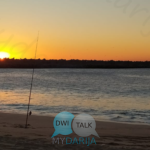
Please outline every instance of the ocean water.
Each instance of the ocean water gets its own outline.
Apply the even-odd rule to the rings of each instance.
[[[32,96],[30,109],[33,114],[40,115],[54,115],[63,111],[68,111],[76,115],[80,113],[86,113],[91,115],[98,120],[104,120],[120,122],[139,123],[146,123],[150,124],[150,69],[35,69],[34,79],[33,84]],[[0,69],[0,112],[22,113],[26,113],[29,96],[30,87],[31,83],[32,69]]]

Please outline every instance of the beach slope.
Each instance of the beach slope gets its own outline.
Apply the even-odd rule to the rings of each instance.
[[[54,132],[53,123],[53,119],[55,119],[51,116],[35,116],[33,115],[29,117],[29,125],[27,129],[25,127],[25,123],[26,115],[20,114],[19,114],[0,113],[0,150],[8,150],[6,149],[13,150],[27,150],[34,149],[38,150],[57,149],[65,149],[63,150],[70,149],[92,149],[111,150],[116,149],[121,150],[119,149],[136,150],[145,150],[150,149],[150,126],[148,125],[127,124],[123,123],[119,123],[99,121],[96,122],[97,126],[96,130],[99,134],[100,138],[95,137],[96,141],[96,145],[89,145],[91,146],[83,145],[76,145],[78,144],[71,145],[53,144],[51,137]],[[68,136],[72,138],[77,137],[78,136],[74,133]],[[59,135],[56,137],[63,137],[65,136]]]

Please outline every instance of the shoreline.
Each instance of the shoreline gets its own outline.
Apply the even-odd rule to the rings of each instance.
[[[121,122],[117,121],[114,121],[106,119],[99,119],[96,117],[92,117],[94,118],[96,122],[100,122],[113,123],[125,124],[134,125],[143,125],[150,126],[150,123],[144,123],[130,122],[125,122],[121,121],[123,122],[119,121]],[[34,113],[36,114],[32,114],[35,116],[40,117],[53,117],[53,118],[59,113],[53,113],[52,115],[52,113],[48,115],[48,114],[43,115],[45,114],[40,114]],[[18,113],[10,111],[11,112],[0,111],[0,115],[1,113],[3,114],[7,114],[22,115],[26,115],[26,113]],[[74,116],[76,116],[75,114]]]

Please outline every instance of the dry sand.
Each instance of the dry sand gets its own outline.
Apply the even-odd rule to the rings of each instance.
[[[140,125],[109,122],[97,121],[97,127],[96,131],[97,131],[100,137],[100,138],[95,137],[96,141],[97,144],[88,146],[84,145],[64,145],[52,144],[52,142],[51,137],[54,131],[53,124],[53,120],[54,118],[50,116],[35,116],[33,115],[29,117],[29,124],[28,130],[24,128],[25,124],[25,120],[26,116],[24,115],[18,114],[14,114],[0,113],[0,150],[8,150],[6,149],[13,150],[32,150],[37,149],[35,150],[65,149],[63,150],[70,149],[74,149],[72,150],[79,149],[93,149],[98,150],[96,149],[107,150],[117,150],[115,149],[122,150],[120,149],[127,150],[135,150],[133,149],[143,150],[150,149],[150,126],[148,125]],[[78,136],[74,133],[68,136],[72,138],[77,137]],[[58,135],[58,137],[63,137],[65,136]]]

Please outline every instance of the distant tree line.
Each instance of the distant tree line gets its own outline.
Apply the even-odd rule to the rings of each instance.
[[[33,60],[35,59],[12,59],[6,58],[4,59],[0,59],[0,68],[36,68],[150,68],[150,61],[114,61],[113,60],[107,61],[89,60],[73,60],[75,59],[70,60],[66,60],[62,59],[58,60],[53,60],[39,59]]]

